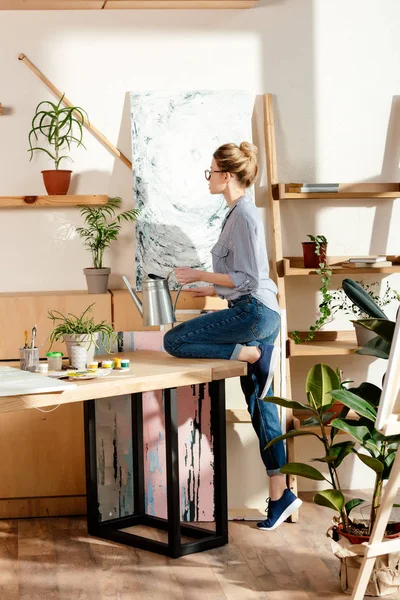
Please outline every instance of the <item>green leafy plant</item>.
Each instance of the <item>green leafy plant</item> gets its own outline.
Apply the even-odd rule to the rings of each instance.
[[[112,242],[116,240],[120,233],[122,221],[133,222],[140,213],[139,209],[132,209],[121,213],[117,215],[116,212],[121,203],[121,198],[109,198],[107,205],[96,208],[88,206],[80,206],[80,211],[85,220],[85,226],[77,228],[76,231],[80,237],[84,240],[85,246],[91,251],[93,267],[98,269],[103,267],[103,256],[104,250],[110,246]]]
[[[331,285],[332,275],[332,270],[327,263],[325,252],[323,252],[321,246],[326,246],[328,243],[326,236],[320,235],[314,236],[309,234],[307,237],[309,237],[311,241],[315,243],[315,252],[319,258],[319,268],[315,271],[321,277],[321,285],[319,290],[322,295],[322,300],[319,305],[318,308],[319,313],[315,322],[309,329],[309,332],[305,338],[306,343],[314,338],[316,332],[320,330],[327,321],[331,318],[332,314],[331,308],[332,296],[329,290]],[[292,331],[291,336],[295,343],[298,344],[302,341],[299,331]]]
[[[333,315],[339,312],[342,312],[347,315],[351,315],[359,319],[364,319],[370,317],[370,312],[366,312],[369,308],[363,305],[359,306],[352,301],[346,293],[342,285],[336,290],[332,292],[332,313]],[[375,304],[375,305],[381,309],[388,305],[395,300],[399,301],[399,294],[391,288],[388,282],[387,283],[383,293],[380,293],[380,286],[379,282],[366,283],[363,279],[355,282],[364,290]]]
[[[73,160],[68,156],[60,153],[66,149],[70,150],[72,144],[77,144],[77,146],[84,146],[82,142],[83,136],[83,124],[88,118],[86,111],[79,107],[66,107],[62,106],[64,94],[58,104],[48,101],[40,102],[36,108],[32,123],[31,130],[29,134],[29,143],[30,161],[33,158],[34,152],[39,151],[46,153],[54,162],[57,171],[61,161],[66,159]],[[51,149],[49,150],[41,146],[36,145],[39,139],[38,134],[42,135],[45,138]]]
[[[276,397],[267,397],[263,400],[294,409],[308,409],[311,413],[311,417],[305,420],[302,429],[293,430],[272,440],[266,447],[267,448],[279,441],[293,437],[309,435],[315,436],[321,443],[324,451],[323,455],[309,460],[325,464],[328,468],[328,475],[323,474],[320,470],[307,464],[294,462],[284,465],[281,469],[281,473],[292,474],[319,481],[326,481],[330,487],[315,494],[313,499],[316,504],[329,507],[339,514],[337,521],[344,532],[360,535],[370,535],[380,502],[383,482],[389,477],[391,469],[400,441],[400,436],[385,437],[376,430],[374,425],[381,392],[380,388],[367,382],[363,383],[358,388],[346,389],[345,382],[341,382],[339,372],[322,363],[313,367],[308,374],[306,384],[307,404]],[[352,453],[375,473],[375,479],[370,514],[368,522],[351,520],[350,512],[365,500],[357,498],[346,501],[340,482],[338,468],[346,457]],[[331,421],[331,430],[329,436],[325,424],[335,416],[331,409],[336,401],[344,405],[339,415]],[[339,431],[349,434],[355,440],[336,442],[336,437]],[[355,447],[357,442],[363,451]]]
[[[85,336],[90,339],[90,345],[93,344],[99,348],[97,341],[99,337],[102,344],[108,352],[112,352],[112,344],[117,340],[117,333],[113,330],[112,325],[103,320],[99,323],[95,323],[94,319],[89,314],[95,303],[93,303],[78,316],[68,313],[67,315],[55,310],[49,311],[48,315],[53,323],[53,329],[50,335],[50,349],[55,342],[63,339],[65,335],[73,334]]]

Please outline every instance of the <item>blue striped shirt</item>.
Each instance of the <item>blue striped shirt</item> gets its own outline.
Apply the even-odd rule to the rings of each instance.
[[[211,251],[214,273],[228,274],[236,286],[232,288],[216,285],[215,289],[219,296],[228,300],[234,300],[243,295],[250,294],[269,308],[279,313],[280,311],[277,299],[277,285],[269,278],[269,267],[264,228],[257,208],[249,196],[245,195],[236,202],[229,211],[223,223],[221,233],[217,242]]]

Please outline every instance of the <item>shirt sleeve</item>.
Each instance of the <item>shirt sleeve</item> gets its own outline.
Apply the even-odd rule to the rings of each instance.
[[[255,229],[246,219],[239,217],[236,222],[232,235],[233,259],[233,269],[227,272],[235,285],[235,290],[241,293],[249,293],[258,288],[259,280],[259,262],[257,259],[257,237]]]

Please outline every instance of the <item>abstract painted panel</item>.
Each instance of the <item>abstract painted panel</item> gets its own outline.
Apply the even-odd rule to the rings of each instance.
[[[181,494],[181,518],[185,521],[213,521],[213,502],[214,480],[212,445],[212,433],[210,429],[210,399],[207,385],[178,387],[179,451]],[[131,455],[131,421],[130,400],[127,396],[120,398],[116,397],[96,401],[96,425],[99,510],[103,521],[133,513],[133,477]],[[164,410],[161,391],[143,393],[145,484],[145,504],[147,513],[163,518],[167,516],[165,456]],[[143,350],[163,350],[163,332],[119,332],[118,337],[118,351]]]
[[[131,93],[132,151],[135,205],[142,211],[136,225],[136,285],[140,290],[143,274],[152,273],[165,276],[175,267],[185,266],[211,270],[211,249],[218,237],[227,206],[223,197],[210,195],[203,171],[210,167],[213,152],[223,143],[251,141],[251,121],[255,99],[254,95],[241,91],[205,91],[175,92],[161,92]]]

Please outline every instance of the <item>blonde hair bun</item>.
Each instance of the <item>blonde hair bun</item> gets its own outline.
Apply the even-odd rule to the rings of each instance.
[[[239,148],[240,150],[246,157],[251,158],[257,158],[258,148],[253,144],[245,141],[240,144]]]
[[[255,182],[258,173],[257,154],[257,146],[247,142],[242,142],[239,146],[234,143],[228,143],[221,146],[214,152],[213,156],[220,170],[227,173],[235,174],[240,184],[246,188],[250,187]]]

